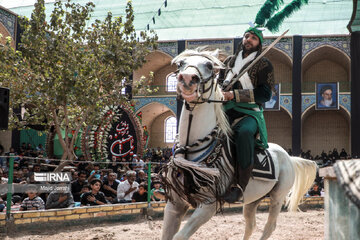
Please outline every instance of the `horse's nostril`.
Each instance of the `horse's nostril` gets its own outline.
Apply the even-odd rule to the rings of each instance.
[[[197,75],[193,75],[195,76],[192,76],[192,82],[196,83],[200,82],[200,80],[198,76]]]

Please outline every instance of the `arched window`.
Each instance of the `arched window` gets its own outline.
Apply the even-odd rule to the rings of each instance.
[[[172,116],[165,119],[165,142],[168,143],[173,143],[175,139],[176,133],[176,129],[177,121],[175,117]]]
[[[171,92],[176,92],[176,88],[177,82],[176,74],[171,74],[167,76],[166,81],[166,91]]]

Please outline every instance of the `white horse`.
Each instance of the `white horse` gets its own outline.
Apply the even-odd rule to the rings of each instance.
[[[184,106],[182,110],[179,126],[179,132],[178,147],[174,158],[167,166],[162,174],[167,190],[168,199],[164,213],[164,221],[162,235],[162,240],[179,239],[188,239],[193,234],[216,213],[222,203],[219,197],[223,195],[232,182],[234,172],[228,147],[228,138],[232,132],[222,108],[222,104],[215,102],[223,99],[220,87],[216,83],[215,68],[222,68],[223,64],[215,57],[214,53],[196,50],[186,50],[172,61],[178,65],[178,92],[184,100]],[[255,213],[258,205],[265,195],[269,195],[271,200],[268,219],[263,232],[261,239],[268,239],[276,227],[276,220],[286,197],[290,194],[287,202],[289,210],[296,211],[298,205],[306,191],[311,187],[316,175],[316,166],[315,162],[295,157],[290,157],[285,150],[278,145],[269,143],[269,150],[273,159],[276,171],[277,181],[262,181],[251,178],[244,193],[244,205],[243,212],[246,222],[245,233],[243,239],[249,239],[256,225]],[[195,209],[193,213],[183,228],[179,231],[181,221],[191,204]]]

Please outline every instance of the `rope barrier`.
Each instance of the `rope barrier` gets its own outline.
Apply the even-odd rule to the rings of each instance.
[[[63,159],[54,159],[46,158],[32,157],[17,155],[13,156],[0,156],[0,158],[12,158],[15,160],[17,159],[15,158],[24,159],[28,159],[34,161],[40,160],[41,161],[52,161],[63,162],[78,163],[82,163],[101,164],[121,164],[119,165],[126,164],[137,164],[138,162],[128,162],[109,161],[100,162],[92,161],[73,160]],[[151,164],[157,165],[161,165],[167,162],[152,162],[150,161]],[[144,164],[150,163],[148,162],[144,162]]]

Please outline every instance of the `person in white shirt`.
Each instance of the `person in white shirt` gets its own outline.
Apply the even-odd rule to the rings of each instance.
[[[144,170],[145,163],[144,162],[141,158],[140,160],[140,157],[135,154],[134,153],[132,163],[133,167],[133,171],[134,170],[137,172],[141,170]]]
[[[132,202],[132,197],[133,195],[138,189],[139,184],[135,181],[136,177],[136,172],[131,170],[130,170],[126,172],[127,180],[124,181],[119,184],[117,188],[117,194],[118,202],[123,203],[127,203]]]

